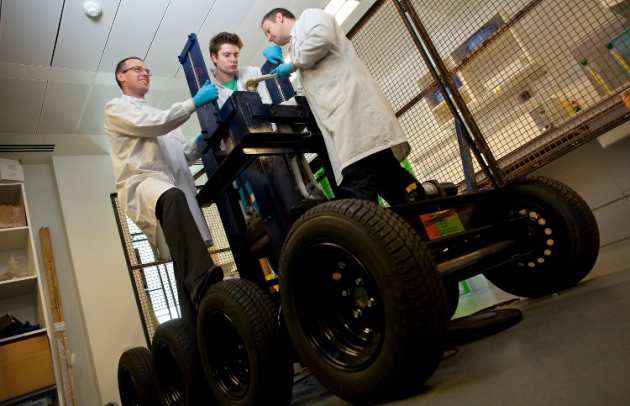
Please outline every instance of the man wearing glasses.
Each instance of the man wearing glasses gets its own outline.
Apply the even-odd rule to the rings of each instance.
[[[217,100],[218,90],[214,84],[206,83],[193,98],[172,105],[169,109],[160,110],[149,105],[144,98],[149,90],[151,73],[141,58],[129,56],[117,64],[115,72],[116,82],[123,92],[122,96],[111,100],[105,106],[105,128],[112,146],[112,162],[119,202],[127,215],[146,234],[150,244],[155,248],[163,248],[164,239],[173,260],[182,317],[194,322],[196,310],[209,286],[223,279],[222,269],[214,264],[207,251],[207,245],[210,241],[210,234],[202,213],[195,199],[196,189],[188,165],[200,157],[193,142],[186,141],[179,127],[187,121],[196,108]],[[161,258],[167,257],[165,248],[159,251]]]

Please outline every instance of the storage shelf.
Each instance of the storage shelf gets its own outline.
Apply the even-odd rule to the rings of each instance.
[[[538,80],[548,73],[544,66],[536,64],[528,64],[512,76],[506,79],[501,83],[498,91],[487,91],[482,94],[476,96],[476,101],[469,104],[470,110],[478,115],[485,114],[501,103],[506,99],[515,95],[519,92],[529,87],[533,81]]]
[[[0,406],[14,406],[23,404],[23,402],[28,401],[36,397],[40,396],[45,395],[50,392],[54,397],[54,399],[57,399],[56,389],[57,389],[56,385],[52,385],[47,387],[46,387],[27,394],[22,395],[16,398],[11,399],[4,401],[0,401]],[[58,404],[55,401],[54,404]]]
[[[41,329],[34,330],[21,334],[7,337],[0,339],[0,344],[4,344],[4,343],[17,341],[33,336],[41,334],[46,332],[46,328],[39,328]]]
[[[0,250],[4,251],[7,250],[13,250],[23,248],[26,246],[26,239],[28,238],[29,226],[24,227],[8,228],[0,229]]]
[[[0,298],[23,295],[34,291],[37,281],[37,275],[31,275],[29,276],[21,277],[8,280],[0,281]]]

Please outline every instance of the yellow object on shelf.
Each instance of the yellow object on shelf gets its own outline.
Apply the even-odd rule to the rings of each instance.
[[[612,56],[623,69],[626,75],[630,75],[630,66],[625,59],[614,47],[612,43],[608,43],[607,47]]]
[[[597,83],[600,85],[606,94],[611,94],[612,92],[610,88],[606,83],[602,76],[594,69],[588,64],[588,60],[587,59],[583,59],[580,63],[583,67],[584,66],[591,76],[595,81]]]
[[[576,113],[573,106],[569,100],[565,99],[559,99],[560,104],[562,107],[567,117],[571,117],[576,114]]]

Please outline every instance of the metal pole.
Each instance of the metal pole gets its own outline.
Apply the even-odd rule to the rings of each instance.
[[[478,189],[475,177],[473,164],[466,138],[470,138],[466,128],[462,122],[459,116],[455,118],[455,126],[458,144],[462,161],[463,171],[468,192],[476,192]]]
[[[142,312],[142,309],[140,297],[133,273],[133,269],[126,242],[124,235],[123,227],[121,222],[122,220],[119,216],[117,196],[117,193],[111,193],[110,197],[120,238],[122,243],[125,260],[126,261],[135,298],[146,342],[148,347],[151,348],[151,342],[145,318]]]
[[[489,148],[475,120],[463,99],[429,35],[412,5],[406,0],[393,0],[404,22],[433,77],[437,82],[448,106],[455,118],[460,117],[461,121],[468,129],[463,135],[491,183],[496,187],[505,183],[503,174]]]

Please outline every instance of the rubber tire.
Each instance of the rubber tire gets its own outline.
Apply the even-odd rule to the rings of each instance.
[[[164,404],[172,405],[177,404],[189,406],[211,404],[211,397],[202,370],[193,334],[192,326],[183,319],[174,319],[161,324],[156,328],[153,338],[151,352],[156,377],[160,390],[160,395]]]
[[[459,281],[455,280],[443,278],[443,281],[446,295],[447,303],[447,317],[450,321],[455,314],[459,304],[459,300],[460,296],[459,291]]]
[[[530,176],[519,180],[508,186],[509,200],[512,210],[518,210],[522,207],[539,210],[548,221],[548,225],[552,228],[555,244],[551,249],[553,254],[541,265],[537,265],[534,271],[526,267],[519,268],[514,264],[483,273],[491,282],[501,289],[516,296],[527,297],[541,297],[576,285],[591,271],[597,258],[599,250],[599,231],[594,215],[584,200],[574,191],[567,186],[555,180],[540,176]]]
[[[158,406],[162,404],[158,393],[158,388],[152,363],[151,354],[147,348],[141,347],[135,347],[124,352],[119,359],[117,373],[120,399],[123,406]]]
[[[308,211],[293,225],[282,249],[280,264],[280,288],[282,309],[293,344],[301,359],[323,385],[334,394],[350,402],[383,401],[401,398],[418,392],[437,367],[442,355],[447,324],[445,290],[428,250],[416,232],[399,216],[368,201],[356,200],[337,200],[322,204]],[[296,304],[299,299],[295,286],[302,272],[307,272],[309,267],[301,262],[301,251],[311,244],[321,242],[337,244],[359,259],[375,281],[384,309],[385,326],[380,348],[366,366],[357,371],[344,369],[325,359],[306,333]],[[316,302],[309,306],[319,306]]]
[[[218,405],[244,406],[263,405],[287,405],[291,403],[293,379],[293,366],[289,356],[290,345],[286,340],[286,334],[282,334],[278,317],[278,310],[267,293],[255,284],[245,279],[231,279],[213,285],[207,292],[199,308],[197,330],[198,346],[202,364],[205,371],[208,384]],[[212,340],[216,330],[211,320],[218,312],[227,316],[243,342],[247,353],[249,368],[249,387],[242,397],[236,398],[221,388],[212,373],[209,361],[213,351],[223,351]]]

